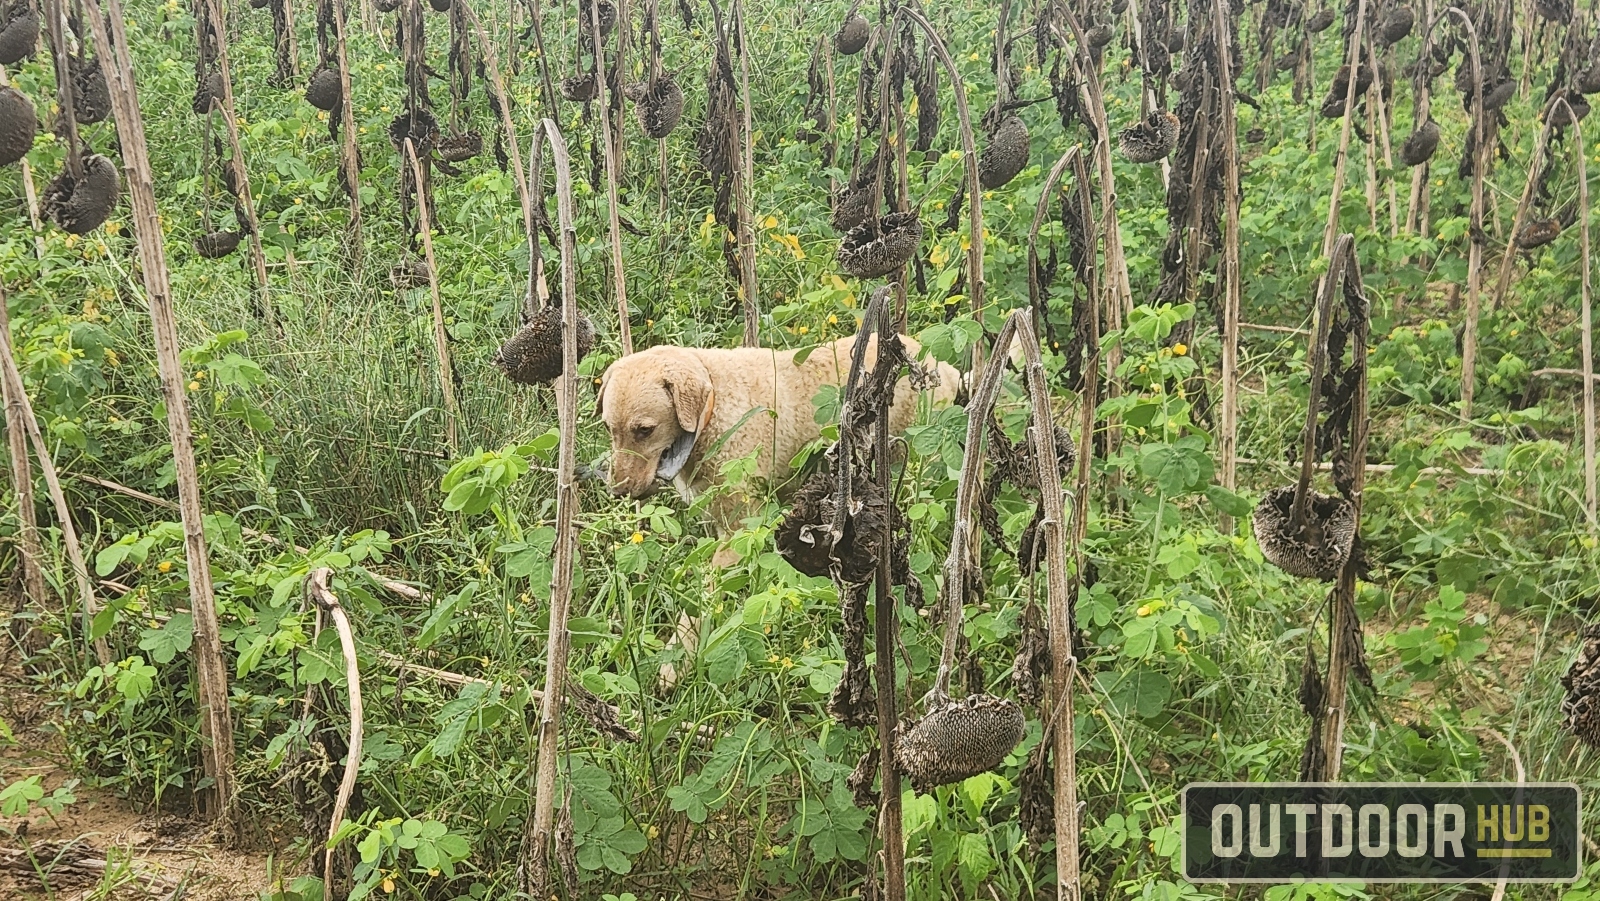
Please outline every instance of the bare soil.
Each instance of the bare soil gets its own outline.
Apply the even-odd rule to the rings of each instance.
[[[174,899],[189,901],[238,901],[256,898],[269,886],[269,850],[224,850],[212,840],[206,823],[170,812],[139,813],[126,799],[88,785],[86,779],[73,789],[78,800],[53,817],[38,808],[26,816],[0,817],[0,898],[27,901]],[[49,720],[49,710],[29,689],[28,682],[13,663],[0,668],[0,713],[15,735],[15,745],[0,740],[0,787],[39,774],[46,795],[71,780],[58,731]]]

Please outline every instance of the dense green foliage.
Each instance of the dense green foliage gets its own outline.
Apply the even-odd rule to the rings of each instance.
[[[360,800],[340,838],[357,852],[357,888],[412,898],[509,897],[527,811],[550,587],[556,433],[551,392],[512,386],[488,362],[515,324],[529,258],[513,181],[486,155],[435,183],[441,284],[462,412],[459,453],[445,445],[427,288],[395,290],[385,273],[406,255],[395,195],[399,163],[384,133],[403,98],[391,29],[350,28],[366,226],[360,255],[348,243],[336,145],[297,85],[273,89],[270,17],[238,3],[231,40],[240,118],[281,332],[263,323],[246,255],[206,261],[191,249],[208,202],[232,222],[204,171],[213,136],[190,114],[194,21],[174,0],[130,6],[129,28],[167,238],[237,727],[241,800],[253,819],[299,823],[285,780],[313,731],[344,729],[339,715],[302,719],[306,686],[343,684],[338,641],[301,598],[305,574],[326,565],[356,621],[367,706]],[[1373,571],[1359,598],[1377,691],[1358,691],[1347,731],[1346,779],[1499,779],[1513,772],[1489,728],[1515,743],[1532,778],[1598,784],[1600,759],[1561,730],[1559,677],[1600,588],[1595,540],[1585,522],[1576,383],[1532,376],[1533,369],[1579,366],[1577,229],[1519,262],[1512,296],[1482,316],[1475,420],[1458,421],[1460,311],[1443,284],[1465,282],[1467,186],[1454,173],[1467,125],[1455,93],[1441,81],[1432,235],[1395,237],[1369,220],[1358,144],[1341,222],[1356,234],[1373,313],[1371,462],[1362,534]],[[699,510],[666,497],[622,502],[583,481],[572,672],[644,737],[621,745],[569,715],[563,767],[586,897],[849,898],[872,869],[873,814],[856,806],[846,783],[870,736],[834,723],[821,707],[842,671],[835,586],[797,573],[772,550],[777,500],[730,540],[742,561],[721,571]],[[1245,332],[1240,493],[1217,489],[1212,421],[1196,409],[1193,375],[1216,381],[1218,334],[1206,303],[1139,308],[1119,334],[1119,451],[1096,461],[1088,549],[1099,578],[1077,603],[1088,640],[1077,717],[1086,897],[1221,898],[1177,876],[1177,790],[1191,779],[1295,779],[1308,723],[1295,696],[1305,655],[1325,631],[1324,586],[1290,578],[1264,562],[1244,515],[1261,491],[1286,482],[1308,391],[1303,337]],[[126,207],[82,240],[47,228],[37,255],[15,166],[0,174],[7,219],[0,255],[19,362],[110,603],[92,625],[118,663],[93,667],[57,532],[48,547],[60,608],[23,613],[52,640],[29,661],[80,777],[146,804],[182,809],[201,776],[182,532],[172,513],[69,476],[85,474],[170,498],[175,477]],[[868,287],[836,275],[828,181],[847,176],[797,139],[812,44],[834,30],[844,5],[752,4],[756,232],[765,345],[799,348],[853,332]],[[734,346],[743,325],[694,149],[710,42],[708,10],[691,29],[663,15],[665,62],[688,88],[685,122],[662,146],[667,182],[658,184],[657,147],[628,119],[623,213],[642,233],[624,235],[634,342]],[[1308,321],[1339,125],[1296,102],[1281,74],[1239,118],[1265,137],[1242,146],[1244,320],[1298,328]],[[966,233],[933,231],[963,173],[948,83],[937,156],[911,169],[911,195],[927,220],[926,291],[910,291],[909,322],[935,355],[964,366],[973,340],[1027,300],[1026,233],[1049,165],[1088,133],[1062,130],[1049,103],[1030,107],[1031,165],[984,203],[990,307],[979,324],[954,297]],[[1028,898],[1050,883],[1054,855],[1027,841],[1017,819],[1019,766],[1041,734],[1036,710],[1027,737],[999,771],[905,801],[911,897]],[[510,91],[522,141],[540,116],[558,116],[576,157],[579,298],[601,335],[582,372],[596,377],[619,351],[609,287],[605,185],[591,181],[595,120],[576,103],[541,109],[534,54],[500,20],[501,58],[519,60]],[[912,565],[932,594],[946,549],[965,420],[957,408],[913,428],[898,500],[913,522]],[[1008,694],[1022,602],[1043,589],[986,543],[986,595],[968,611],[972,688]],[[1117,200],[1136,304],[1157,286],[1167,225],[1160,169],[1116,159]],[[973,111],[989,107],[995,3],[929,4],[962,70]],[[1530,88],[1511,101],[1490,232],[1502,246],[1535,137],[1545,69],[1534,61]],[[903,698],[921,698],[937,668],[938,632],[905,607]],[[673,690],[655,684],[679,612],[706,613],[704,642]],[[1139,83],[1119,40],[1103,66],[1113,129],[1137,116]],[[579,460],[596,464],[608,446],[587,383],[581,389]],[[573,58],[573,6],[545,12],[558,79]],[[54,80],[43,53],[13,78],[46,112]],[[490,681],[456,686],[398,673],[388,655]],[[1439,896],[1343,887],[1266,891],[1267,898]],[[44,135],[28,157],[39,179],[62,169],[61,144]],[[845,131],[861,57],[839,57],[837,75]],[[999,506],[1013,545],[1033,506],[1009,492]],[[17,778],[0,795],[5,804],[46,804],[42,787]],[[0,566],[15,570],[16,503],[8,495]],[[422,603],[380,591],[372,573],[421,585]],[[1337,65],[1338,28],[1315,43],[1322,77]],[[287,872],[322,848],[310,834],[278,859]],[[320,887],[286,878],[270,898],[320,898]],[[1024,65],[1019,96],[1047,95],[1045,73]],[[443,71],[445,20],[428,12],[435,66]],[[1050,313],[1065,328],[1072,294],[1061,277]],[[1001,402],[1018,436],[1021,393],[1013,380]],[[300,4],[302,67],[314,45],[310,8]],[[477,81],[470,101],[477,128],[493,128]],[[1405,193],[1409,172],[1379,165],[1376,177]],[[85,129],[96,150],[114,145],[110,122]],[[1410,92],[1398,90],[1395,122],[1410,122]],[[1536,886],[1509,896],[1551,899],[1559,890]],[[688,741],[680,724],[709,728],[707,741]],[[1188,345],[1167,339],[1196,319]]]

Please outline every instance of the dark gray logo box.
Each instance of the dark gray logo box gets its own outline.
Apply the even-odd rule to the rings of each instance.
[[[1575,784],[1558,783],[1192,783],[1182,789],[1183,874],[1190,882],[1271,883],[1307,881],[1393,883],[1569,882],[1581,874],[1580,793]],[[1278,831],[1271,830],[1276,807]]]

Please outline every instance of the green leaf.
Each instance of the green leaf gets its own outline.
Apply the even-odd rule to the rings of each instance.
[[[1170,495],[1182,494],[1198,481],[1201,471],[1199,464],[1187,453],[1174,446],[1162,444],[1148,444],[1141,447],[1138,465],[1140,473],[1154,481],[1163,493]]]
[[[168,622],[158,629],[147,629],[142,632],[139,648],[149,652],[153,661],[158,664],[169,663],[179,655],[188,652],[193,644],[194,632],[193,615],[186,613],[173,614]]]
[[[145,699],[153,689],[157,669],[146,664],[141,656],[136,655],[124,661],[126,667],[119,675],[116,682],[116,690],[130,703]]]
[[[44,794],[41,782],[43,777],[36,775],[10,784],[0,791],[0,815],[11,817],[25,816],[33,803],[41,799]]]
[[[1208,499],[1218,510],[1227,515],[1237,517],[1243,517],[1249,515],[1252,511],[1252,505],[1243,497],[1219,485],[1211,485],[1206,488],[1206,495]]]
[[[720,687],[729,685],[742,674],[747,663],[746,655],[742,645],[730,638],[721,642],[708,652],[705,658],[708,677],[712,683]]]
[[[990,852],[987,836],[982,833],[968,833],[961,836],[957,849],[957,859],[964,882],[975,884],[985,879],[995,869],[995,862]]]
[[[471,602],[480,586],[475,580],[468,583],[458,591],[447,597],[435,609],[433,613],[425,623],[415,642],[418,648],[428,648],[441,637],[448,633],[452,618],[457,610]]]

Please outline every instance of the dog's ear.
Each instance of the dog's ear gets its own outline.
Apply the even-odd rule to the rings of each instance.
[[[681,429],[687,433],[700,434],[709,423],[714,403],[714,390],[708,374],[696,359],[688,365],[674,365],[666,369],[663,375],[663,385],[672,399],[676,416]]]

